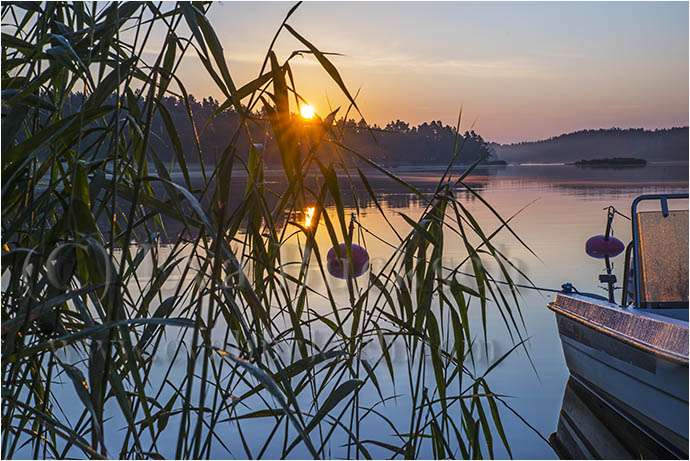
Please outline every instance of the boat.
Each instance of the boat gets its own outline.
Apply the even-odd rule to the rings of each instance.
[[[669,458],[688,459],[688,212],[687,208],[688,194],[654,194],[637,197],[631,205],[632,240],[626,247],[611,235],[612,220],[619,212],[609,206],[605,234],[593,237],[586,243],[586,251],[591,256],[606,259],[606,273],[599,276],[599,280],[608,285],[608,297],[578,292],[568,283],[548,306],[554,312],[566,364],[574,385],[600,400],[605,407],[629,424],[645,437],[635,437],[638,443],[629,444],[621,458]],[[616,276],[612,272],[611,259],[622,252],[625,247],[625,262],[620,302],[615,302]],[[557,452],[570,444],[562,442],[574,431],[560,430],[564,426],[559,423],[559,430],[551,436]],[[571,454],[575,457],[618,457],[612,455],[600,456],[601,451],[587,450]],[[619,438],[610,436],[610,444],[621,443]]]

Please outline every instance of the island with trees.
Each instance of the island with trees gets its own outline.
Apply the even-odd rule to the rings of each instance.
[[[581,167],[600,168],[610,168],[633,167],[640,167],[645,166],[647,163],[646,159],[625,157],[616,157],[612,158],[606,158],[586,160],[579,160],[569,164]]]

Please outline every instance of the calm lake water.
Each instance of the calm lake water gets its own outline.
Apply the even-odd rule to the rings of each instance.
[[[598,274],[604,273],[604,262],[587,256],[584,251],[584,242],[592,235],[604,233],[606,218],[604,208],[612,205],[629,217],[632,199],[643,193],[688,192],[688,164],[659,163],[631,169],[586,169],[565,165],[508,166],[488,169],[471,178],[470,183],[506,219],[527,205],[526,209],[513,219],[510,225],[539,258],[535,257],[507,232],[498,235],[494,242],[538,287],[557,288],[569,281],[580,291],[607,295],[603,285],[598,282]],[[532,290],[521,290],[522,300],[521,305],[529,338],[528,349],[537,372],[533,370],[525,353],[519,349],[487,376],[494,392],[511,396],[508,400],[515,410],[545,437],[555,431],[568,374],[565,364],[553,314],[545,305],[555,297],[553,293],[542,293]],[[545,442],[509,411],[502,411],[514,458],[555,458],[555,454]],[[497,357],[510,348],[511,344],[501,318],[494,308],[489,318],[489,353]],[[386,202],[388,219],[393,219],[397,211],[414,218],[419,217],[424,204],[404,201],[411,196],[405,193],[391,193]],[[499,224],[487,208],[477,201],[468,199],[466,205],[486,230],[493,230]],[[393,232],[387,232],[376,212],[368,209],[361,221],[367,228],[379,229],[386,240],[394,241]],[[401,177],[420,187],[427,181],[432,185],[438,174],[419,171],[400,173]],[[627,244],[631,238],[631,223],[618,215],[613,224],[614,235]],[[371,256],[391,253],[380,242],[370,238],[366,242]],[[446,245],[446,256],[450,262],[465,256],[462,246]],[[613,258],[614,272],[621,281],[624,255]],[[496,456],[504,459],[508,455],[498,446]],[[480,322],[475,309],[475,326]]]
[[[628,216],[632,200],[641,193],[688,192],[688,164],[660,164],[630,169],[586,169],[563,165],[491,167],[479,171],[467,182],[506,219],[528,206],[511,221],[511,226],[538,257],[534,256],[506,231],[500,233],[493,241],[538,287],[557,288],[568,281],[581,291],[606,294],[597,277],[604,269],[603,261],[590,258],[584,253],[584,243],[589,236],[604,233],[606,214],[603,208],[612,205]],[[523,350],[518,350],[487,376],[494,393],[506,395],[511,406],[544,437],[555,431],[568,372],[564,362],[553,313],[545,307],[555,294],[521,289],[521,306],[529,339],[527,345],[536,373]],[[382,175],[372,173],[369,179],[380,198],[385,214],[402,235],[410,230],[400,212],[416,220],[425,208],[423,202]],[[509,411],[501,410],[514,458],[537,459],[556,457],[549,445]],[[510,349],[512,344],[498,311],[489,308],[487,358],[479,349],[478,370]],[[364,227],[385,241],[396,243],[395,236],[373,204],[361,203],[359,220]],[[391,420],[409,420],[409,407],[405,404],[404,387],[395,388],[382,372],[382,389],[390,395],[400,394],[397,403],[390,401],[379,409]],[[440,173],[436,170],[399,170],[395,173],[424,192],[432,192]],[[463,202],[488,233],[498,227],[499,222],[482,203],[465,193]],[[364,231],[358,241],[368,249],[374,269],[391,255],[393,249]],[[261,443],[265,429],[260,420],[248,420],[243,429],[250,442]],[[443,265],[453,266],[466,257],[462,246],[447,242]],[[613,224],[614,234],[626,244],[630,239],[630,222],[618,216]],[[383,440],[388,434],[387,427],[371,419],[363,424],[363,430],[372,431],[371,439]],[[69,414],[69,401],[81,408],[71,388],[66,386],[64,403]],[[321,249],[331,247],[325,228],[316,233]],[[174,457],[174,446],[167,447],[164,437],[158,441],[161,454]],[[236,433],[220,434],[226,444],[237,447],[239,440]],[[622,279],[623,254],[613,259],[615,273]],[[218,444],[211,457],[227,458],[227,452]],[[476,329],[480,324],[479,309],[471,309],[472,321]],[[171,380],[185,372],[186,364],[182,363],[172,371]],[[508,457],[496,436],[496,458]],[[335,281],[334,286],[346,303],[345,286]],[[331,456],[340,456],[342,449],[334,440]],[[308,452],[297,449],[290,453],[295,457],[309,457]],[[374,457],[389,457],[391,452],[371,450]],[[314,273],[312,288],[318,290],[323,284]],[[477,329],[478,344],[484,346],[481,330]],[[274,458],[279,455],[268,450],[263,457]],[[298,257],[297,247],[284,249]],[[320,301],[314,300],[311,307],[318,312]],[[430,458],[432,454],[430,447],[421,457]],[[160,364],[160,374],[165,372],[168,364]],[[244,452],[238,448],[235,456],[244,458]],[[267,175],[268,182],[281,180]],[[116,430],[106,437],[117,437]],[[406,360],[403,353],[396,360]],[[169,340],[174,343],[176,338],[171,334]],[[379,399],[372,394],[372,403]]]

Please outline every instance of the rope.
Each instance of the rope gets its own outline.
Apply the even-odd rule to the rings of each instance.
[[[490,276],[490,280],[494,283],[506,285],[510,285],[515,287],[553,293],[567,293],[578,292],[576,288],[569,282],[563,285],[561,289],[548,288],[531,285],[520,284],[497,280]],[[402,252],[402,249],[391,244],[368,229],[357,220],[354,214],[352,214],[351,220],[358,225],[360,229],[366,232],[381,242],[395,250],[397,252]],[[465,272],[457,270],[457,268],[453,269],[445,266],[440,266],[444,269],[455,273],[474,278],[476,278],[475,274]]]
[[[630,222],[631,218],[618,211],[615,207],[611,206],[609,206],[602,209],[605,210],[609,210],[616,214],[617,214],[626,219]]]

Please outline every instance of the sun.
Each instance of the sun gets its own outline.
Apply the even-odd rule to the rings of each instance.
[[[301,106],[300,110],[301,116],[305,119],[310,119],[314,117],[315,113],[313,106],[306,104]]]

